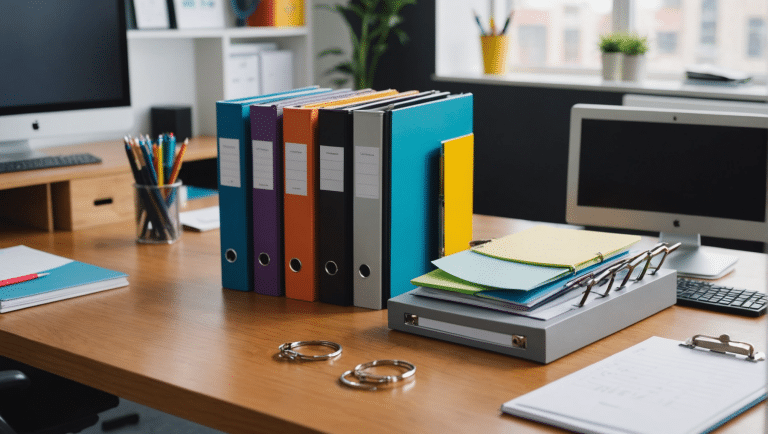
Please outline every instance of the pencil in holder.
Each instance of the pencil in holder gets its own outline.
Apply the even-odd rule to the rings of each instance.
[[[134,184],[136,217],[136,235],[138,243],[159,244],[171,244],[178,240],[181,234],[181,228],[179,216],[179,211],[181,194],[180,189],[183,184],[179,181],[175,183],[163,186]]]
[[[486,35],[481,37],[481,46],[483,59],[484,73],[487,74],[501,75],[505,73],[507,58],[509,37],[506,35]]]

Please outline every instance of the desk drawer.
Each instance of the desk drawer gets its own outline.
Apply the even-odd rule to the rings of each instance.
[[[77,230],[115,222],[133,219],[134,211],[133,190],[131,186],[134,182],[130,173],[93,178],[79,179],[52,184],[53,215],[55,228],[63,230]]]

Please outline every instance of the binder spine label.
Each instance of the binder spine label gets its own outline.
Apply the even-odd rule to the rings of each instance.
[[[220,181],[220,185],[224,186],[241,188],[240,175],[240,156],[239,139],[219,138]]]
[[[253,156],[253,189],[274,190],[273,150],[273,143],[269,141],[252,140]]]
[[[320,190],[340,192],[344,192],[344,148],[335,146],[320,146]]]
[[[286,184],[285,193],[295,195],[307,196],[307,145],[296,143],[285,143],[285,164]]]
[[[375,147],[369,147],[355,146],[354,174],[355,196],[359,198],[379,199],[380,184],[379,161],[379,149]]]

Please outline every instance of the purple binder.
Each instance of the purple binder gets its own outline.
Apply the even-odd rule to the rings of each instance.
[[[283,221],[282,138],[282,110],[278,113],[278,107],[274,105],[256,106],[250,106],[251,131],[253,151],[253,229],[254,291],[260,294],[278,296],[284,295],[283,280],[283,236],[282,231]]]
[[[270,104],[254,105],[250,106],[250,113],[253,165],[253,223],[254,292],[261,294],[275,296],[284,296],[283,254],[283,192],[284,188],[283,171],[283,107],[307,104],[332,98],[339,98],[355,93],[347,89],[338,90],[320,89],[315,94],[284,100]]]

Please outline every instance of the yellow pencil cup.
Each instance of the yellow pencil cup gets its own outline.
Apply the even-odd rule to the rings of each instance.
[[[481,36],[481,44],[484,69],[484,74],[491,74],[500,75],[505,73],[506,67],[508,48],[508,43],[509,37],[506,35],[496,35],[494,36]]]

